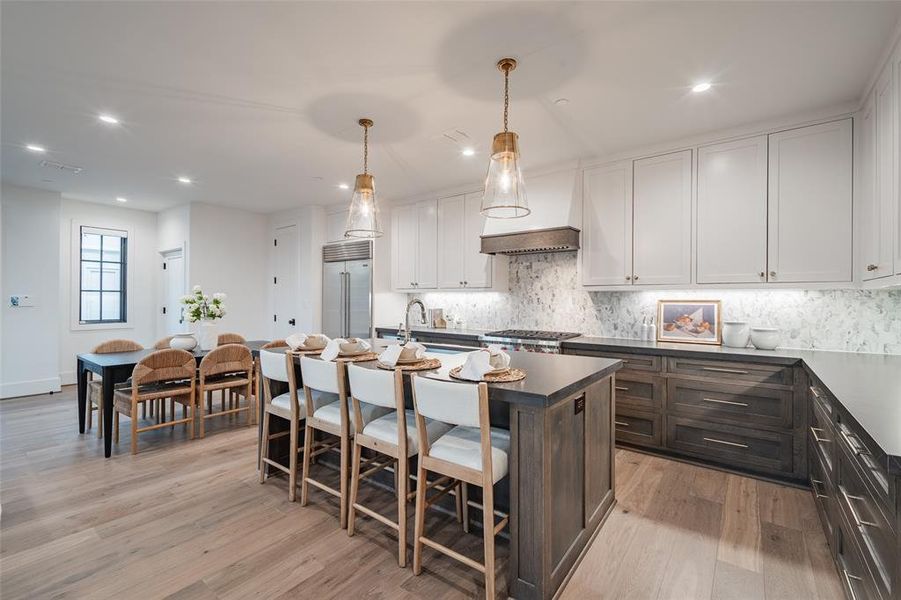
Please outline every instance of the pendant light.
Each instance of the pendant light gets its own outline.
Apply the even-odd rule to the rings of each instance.
[[[353,195],[346,223],[345,237],[370,239],[383,236],[383,232],[380,221],[380,216],[374,186],[374,177],[368,173],[368,129],[373,126],[373,121],[367,118],[362,118],[357,122],[364,129],[363,144],[363,173],[356,176]]]
[[[518,135],[508,129],[509,87],[509,73],[516,68],[517,62],[512,58],[503,58],[496,65],[504,74],[504,112],[503,116],[504,130],[494,136],[491,152],[491,157],[486,178],[484,193],[481,205],[481,214],[490,218],[518,218],[530,214],[520,164],[520,157],[518,145]]]

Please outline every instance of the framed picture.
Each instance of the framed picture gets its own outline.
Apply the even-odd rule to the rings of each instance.
[[[720,345],[722,341],[722,331],[721,302],[717,300],[713,301],[699,300],[658,300],[657,331],[657,341],[666,342],[677,342]]]

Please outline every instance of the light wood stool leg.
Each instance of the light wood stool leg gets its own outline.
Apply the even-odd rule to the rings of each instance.
[[[306,507],[308,500],[308,483],[310,460],[310,455],[312,451],[312,445],[314,434],[314,429],[308,425],[305,425],[305,433],[303,459],[303,463],[301,487],[301,505]]]
[[[262,460],[268,458],[269,442],[269,415],[268,411],[263,414],[262,432],[260,444],[260,449],[258,465],[259,471],[259,480],[261,484],[265,482],[268,465]]]
[[[340,447],[341,451],[340,462],[340,473],[341,479],[339,488],[340,494],[340,526],[342,529],[347,527],[347,512],[348,482],[350,451],[349,437],[343,434],[340,438]]]
[[[355,518],[356,514],[354,505],[357,501],[359,482],[360,464],[362,447],[354,441],[353,448],[353,455],[350,475],[351,479],[349,500],[348,505],[347,530],[349,537],[354,535]]]
[[[131,438],[131,454],[133,455],[137,453],[137,419],[138,415],[137,406],[130,412]]]
[[[492,600],[496,597],[495,584],[495,558],[494,519],[493,486],[491,481],[483,481],[483,521],[485,578],[486,598]]]
[[[299,437],[299,423],[296,419],[292,419],[290,426],[289,470],[289,491],[288,496],[290,502],[294,502],[296,498],[297,474],[297,458]]]
[[[426,472],[420,465],[417,469],[416,497],[415,512],[414,537],[413,573],[418,576],[421,572],[422,552],[422,544],[420,540],[423,534],[425,512],[426,508],[425,504]]]
[[[400,457],[395,466],[395,470],[398,474],[399,484],[396,489],[398,508],[398,565],[402,568],[406,566],[407,554],[407,491],[409,479],[408,468],[408,457]]]
[[[469,514],[469,508],[468,501],[469,497],[468,490],[468,483],[462,481],[461,485],[462,491],[462,514],[463,530],[466,534],[470,532]]]
[[[114,411],[114,441],[117,445],[119,442],[119,418],[120,416],[118,411]]]

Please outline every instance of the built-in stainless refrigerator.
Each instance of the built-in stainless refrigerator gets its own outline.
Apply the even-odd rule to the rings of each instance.
[[[323,246],[323,272],[322,323],[323,333],[331,338],[340,337],[356,337],[367,338],[372,337],[372,241],[361,241],[334,243]]]

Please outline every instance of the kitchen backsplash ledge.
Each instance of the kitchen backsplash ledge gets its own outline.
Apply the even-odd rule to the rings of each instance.
[[[722,299],[724,320],[749,321],[753,325],[779,327],[782,331],[781,347],[879,353],[901,354],[901,290],[833,290],[819,291],[785,290],[700,290],[597,292],[586,292],[579,284],[577,255],[572,253],[511,257],[509,265],[509,292],[434,292],[419,295],[429,308],[442,307],[448,315],[462,315],[468,328],[495,329],[516,327],[580,332],[585,335],[638,339],[641,319],[655,317],[657,299]]]

